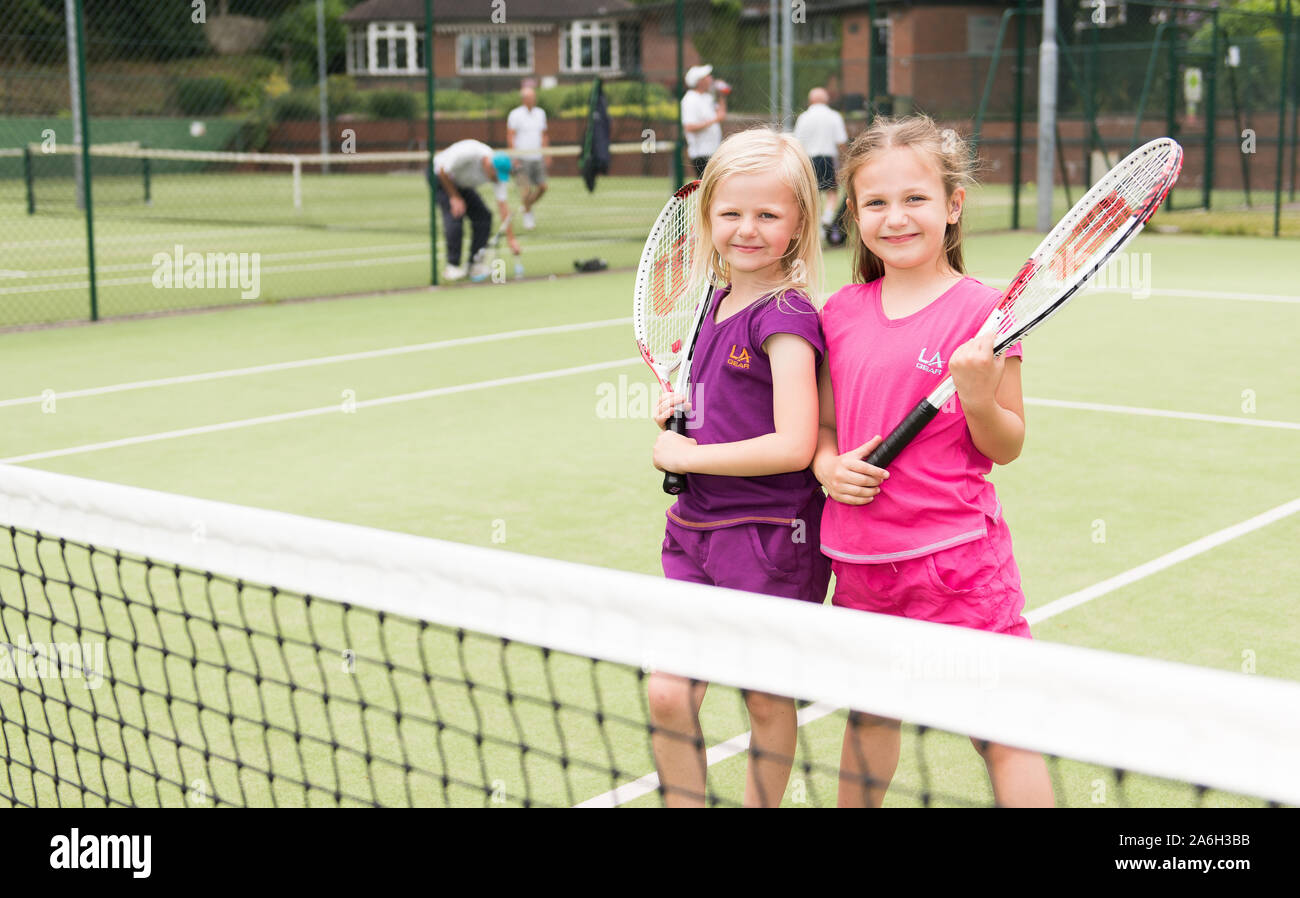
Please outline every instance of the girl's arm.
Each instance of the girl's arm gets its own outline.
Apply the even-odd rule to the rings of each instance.
[[[985,335],[968,341],[955,351],[949,363],[949,372],[953,378],[974,443],[977,449],[995,463],[1005,465],[1016,459],[1022,450],[1025,437],[1024,407],[1021,386],[1021,363],[1019,358],[994,357],[993,352],[993,335]]]
[[[812,467],[815,475],[831,499],[849,505],[868,504],[880,490],[880,484],[889,476],[888,472],[867,464],[863,459],[879,444],[881,438],[876,436],[862,446],[841,455],[838,451],[838,437],[831,380],[828,366],[824,363],[819,373],[820,421],[818,443]]]
[[[699,446],[694,439],[666,431],[661,433],[654,447],[654,466],[667,471],[735,476],[760,476],[801,470],[809,466],[817,444],[818,408],[814,350],[806,340],[792,334],[777,333],[762,343],[772,369],[774,432],[747,440]]]

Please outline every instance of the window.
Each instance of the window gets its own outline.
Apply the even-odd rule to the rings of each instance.
[[[620,68],[625,72],[641,72],[640,35],[639,24],[634,22],[622,22],[619,26],[619,33],[618,56],[620,63]]]
[[[347,46],[347,72],[352,73],[363,73],[368,71],[369,67],[368,41],[365,27],[356,29],[351,32]]]
[[[415,74],[423,71],[426,57],[422,30],[418,30],[412,22],[400,23],[372,23],[352,31],[348,45],[348,72],[358,74]]]
[[[458,73],[524,73],[532,71],[532,38],[530,34],[461,34],[458,38]]]
[[[565,72],[584,73],[623,71],[625,67],[621,62],[621,52],[629,43],[618,23],[610,21],[574,21],[561,32],[561,70]],[[636,52],[639,58],[639,41]]]

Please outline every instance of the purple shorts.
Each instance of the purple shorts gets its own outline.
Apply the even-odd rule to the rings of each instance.
[[[1021,614],[1025,603],[1009,531],[1004,520],[987,518],[988,533],[984,538],[920,557],[894,562],[863,564],[833,561],[836,578],[833,605],[1030,638],[1029,626]]]
[[[798,518],[802,526],[761,523],[746,523],[709,530],[694,530],[669,520],[662,548],[662,564],[666,578],[801,600],[820,604],[825,601],[831,569],[830,560],[819,551],[822,495],[819,491]]]

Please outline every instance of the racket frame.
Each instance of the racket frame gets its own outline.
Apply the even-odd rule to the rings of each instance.
[[[1104,245],[1091,253],[1087,263],[1071,273],[1070,278],[1051,302],[1037,314],[999,335],[995,341],[994,355],[999,356],[1057,313],[1078,293],[1115,254],[1139,234],[1167,196],[1182,169],[1183,149],[1171,138],[1160,138],[1146,144],[1123,159],[1091,188],[1066,214],[1038,246],[1003,293],[996,307],[977,332],[976,337],[999,332],[1007,318],[1006,305],[1025,288],[1044,262],[1045,254],[1064,234],[1086,222],[1086,215],[1099,205],[1103,197],[1114,193],[1115,172],[1130,166],[1135,158],[1166,150],[1171,143],[1174,149],[1163,171],[1139,206],[1130,211],[1128,222],[1105,240]],[[892,463],[956,393],[955,381],[949,375],[939,386],[917,404],[877,447],[864,459],[869,464],[883,469]]]
[[[663,389],[685,395],[689,387],[689,370],[695,342],[700,332],[712,293],[711,286],[686,284],[682,289],[686,294],[696,293],[689,331],[685,335],[685,339],[672,362],[667,364],[655,359],[648,345],[648,322],[652,313],[649,305],[652,301],[649,295],[655,273],[660,237],[673,222],[683,203],[692,202],[701,184],[697,179],[679,188],[661,210],[647,237],[638,266],[634,296],[633,324],[639,351]],[[693,269],[695,228],[693,223],[684,233],[684,274],[688,279]],[[663,491],[676,496],[687,489],[686,475],[665,471]],[[686,433],[686,415],[679,407],[666,423],[666,428],[682,435]],[[676,375],[676,385],[669,380]]]

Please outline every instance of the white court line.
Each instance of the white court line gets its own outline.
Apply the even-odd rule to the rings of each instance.
[[[1165,296],[1266,302],[1279,303],[1300,303],[1300,296],[1280,294],[1270,294],[1166,288],[1149,288],[1145,291],[1153,296]],[[1095,287],[1095,292],[1120,293],[1131,293],[1132,291],[1121,288]]]
[[[1230,541],[1300,511],[1300,499],[1296,499],[1234,525],[1201,538],[1116,576],[1027,612],[1024,616],[1031,625],[1083,604],[1097,597],[1121,588]]]
[[[1026,405],[1113,413],[1243,425],[1270,428],[1300,430],[1300,422],[1296,422],[1217,415],[1105,404],[1025,397],[1024,401]]]
[[[265,424],[333,414],[342,414],[344,409],[342,403],[328,406],[226,422],[59,449],[0,459],[0,463],[16,464],[198,435],[246,428]],[[348,409],[363,409],[497,387],[550,379],[632,365],[643,361],[638,357],[549,371],[452,386],[349,403]]]
[[[331,413],[342,409],[338,404],[325,407],[227,422],[36,453],[4,459],[0,462],[17,463],[227,430]],[[354,403],[351,408],[360,408],[417,400],[438,396],[565,376],[569,374],[635,364],[641,359],[633,359],[562,369],[433,389]],[[306,360],[237,370],[233,373],[219,372],[129,384],[56,394],[54,398],[136,389],[164,382],[183,383],[268,370],[326,364],[340,356],[322,360]],[[1226,423],[1234,423],[1300,429],[1291,422],[1270,422],[1186,413],[1096,405],[1095,410]],[[424,349],[436,343],[351,354],[349,358],[362,358]],[[611,324],[627,324],[624,318],[583,325],[564,325],[551,329],[535,329],[540,332],[605,326]],[[462,345],[504,338],[498,334],[443,341],[442,345]],[[0,406],[26,404],[42,401],[46,397],[25,397],[18,399],[0,401]],[[1051,405],[1057,401],[1026,399],[1027,404]],[[507,337],[529,332],[506,332]],[[1085,404],[1060,403],[1066,407]]]
[[[1300,497],[1244,521],[1196,540],[1139,566],[1025,613],[1026,622],[1034,625],[1152,575],[1300,511]],[[614,807],[645,795],[660,788],[656,772],[579,803],[576,808]],[[710,766],[747,751],[751,733],[746,732],[708,749],[706,753],[707,766]],[[837,710],[832,704],[816,703],[798,711],[798,725],[802,726],[829,715]]]
[[[1279,303],[1300,304],[1300,295],[1258,293],[1171,288],[1143,288],[1144,295],[1165,297],[1179,297]],[[1102,293],[1130,295],[1134,292],[1132,288],[1112,287],[1095,284],[1084,288],[1083,293]],[[984,284],[999,288],[1005,288],[1010,282],[1007,278],[981,280]],[[1134,301],[1142,301],[1136,297]]]
[[[20,270],[16,270],[0,269],[0,278],[24,278],[28,277],[28,272]]]
[[[100,387],[54,392],[54,399],[62,399],[123,392],[148,388],[206,381],[384,357],[526,337],[581,331],[630,324],[630,317],[517,330],[335,355],[248,367],[122,383]],[[47,397],[42,395],[0,400],[0,408],[44,402]]]

